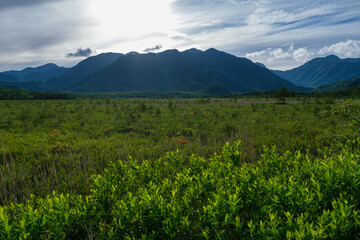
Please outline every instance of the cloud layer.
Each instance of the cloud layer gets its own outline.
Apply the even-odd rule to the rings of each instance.
[[[310,50],[306,47],[294,48],[294,44],[292,44],[286,48],[269,48],[259,51],[248,53],[244,56],[255,62],[261,62],[268,65],[274,62],[278,62],[283,63],[291,61],[295,61],[300,64],[302,64],[310,60],[316,56],[320,57],[324,57],[328,55],[336,55],[341,58],[356,58],[360,57],[360,40],[348,40],[346,41],[340,42],[323,47],[317,51]]]
[[[320,55],[328,55],[333,54],[337,55],[341,57],[346,57],[351,58],[360,57],[360,40],[346,40],[348,41],[336,43],[329,46],[326,46],[320,49],[318,53]]]
[[[203,50],[213,47],[241,57],[245,56],[263,62],[271,68],[286,69],[295,67],[314,57],[333,54],[343,57],[360,57],[359,49],[360,33],[360,1],[350,0],[335,1],[335,0],[322,1],[305,0],[301,1],[265,0],[161,0],[154,1],[142,0],[32,0],[2,0],[0,4],[0,71],[23,68],[55,61],[59,65],[72,66],[79,60],[76,56],[86,56],[87,52],[72,52],[79,46],[87,46],[100,52],[149,52],[164,49],[177,48],[181,50],[195,47]]]
[[[22,7],[33,6],[39,4],[53,2],[58,1],[60,0],[1,0],[0,9],[0,10],[10,8],[18,8]]]
[[[250,59],[256,62],[261,62],[269,66],[273,62],[295,61],[299,63],[303,63],[310,60],[315,54],[311,51],[307,49],[307,47],[298,48],[294,48],[294,47],[293,43],[287,49],[279,48],[268,48],[264,50],[254,52],[246,54],[245,57]]]
[[[335,54],[335,49],[343,47],[337,54],[344,57],[360,57],[356,50],[346,54],[344,50],[349,48],[356,49],[355,43],[360,40],[360,31],[356,25],[360,25],[360,17],[358,13],[360,9],[360,2],[351,0],[337,1],[333,0],[327,1],[316,1],[306,0],[302,1],[262,0],[226,0],[222,1],[214,0],[207,0],[185,1],[178,0],[173,2],[172,6],[175,12],[181,13],[183,20],[182,27],[178,29],[183,35],[179,42],[179,46],[188,44],[184,39],[190,39],[198,46],[219,48],[239,56],[245,56],[265,63],[272,68],[287,69],[295,67],[311,58],[323,55],[327,52]],[[330,48],[324,47],[339,44]],[[352,39],[348,44],[346,39]]]

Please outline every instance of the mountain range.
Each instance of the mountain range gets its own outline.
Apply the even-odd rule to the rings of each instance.
[[[339,57],[332,55],[322,58],[316,58],[296,68],[286,71],[282,71],[272,70],[272,72],[282,78],[291,82],[296,85],[315,88],[321,85],[331,84],[332,83],[343,80],[350,80],[360,76],[360,58],[356,58],[340,59]]]
[[[109,65],[113,62],[119,57],[124,54],[116,53],[103,53],[96,56],[92,56],[82,61],[62,74],[49,79],[46,84],[50,89],[55,90],[62,90],[66,87],[75,83],[92,74]]]
[[[173,91],[199,91],[211,84],[216,84],[220,88],[225,89],[230,92],[242,92],[257,89],[255,90],[278,89],[285,85],[290,89],[297,90],[302,89],[282,79],[269,71],[258,66],[249,60],[244,58],[239,58],[229,54],[214,49],[210,49],[204,52],[196,49],[191,49],[183,52],[176,50],[169,50],[159,53],[124,55],[119,57],[115,62],[95,73],[86,77],[67,88],[67,90],[78,92],[101,92],[118,91],[122,92],[141,91],[156,91],[160,92]]]
[[[302,86],[313,87],[334,82],[338,80],[351,79],[360,75],[360,59],[341,59],[335,56],[314,59],[297,68],[286,71],[279,71],[267,69],[265,65],[259,63],[255,63],[245,58],[241,58],[212,48],[205,51],[191,49],[181,52],[175,49],[157,53],[140,54],[136,52],[131,52],[127,54],[115,53],[105,53],[87,58],[71,68],[63,68],[51,63],[35,68],[27,68],[21,71],[9,71],[0,73],[0,86],[30,90],[80,92],[139,92],[143,91],[154,92],[197,92],[213,94],[224,94],[251,91],[278,89],[285,85],[289,90],[300,91],[305,91],[310,89]]]
[[[241,92],[253,90],[257,90],[278,89],[285,86],[293,90],[304,90],[305,88],[299,87],[277,76],[267,69],[260,67],[249,60],[245,58],[240,58],[215,49],[209,49],[205,51],[201,51],[196,49],[191,49],[181,52],[177,50],[169,50],[158,53],[141,54],[134,52],[128,54],[106,53],[87,58],[61,74],[52,77],[45,81],[17,82],[12,86],[32,90],[43,90],[77,92],[118,92],[151,91],[161,92],[176,91],[202,92],[206,91],[223,93],[226,92]],[[7,84],[7,86],[12,82],[7,81],[0,84],[1,85]]]
[[[29,67],[19,71],[15,71],[13,70],[0,73],[0,81],[15,82],[41,81],[43,81],[47,80],[52,77],[54,77],[60,75],[68,70],[68,68],[60,67],[55,64],[51,63],[50,63],[34,68]]]

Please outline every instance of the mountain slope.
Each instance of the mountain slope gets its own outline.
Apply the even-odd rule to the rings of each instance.
[[[356,77],[360,76],[360,58],[354,59],[341,59],[336,56],[331,55],[324,58],[316,58],[297,68],[290,70],[284,71],[280,71],[274,70],[273,72],[279,76],[297,85],[309,87],[316,87],[322,85],[329,84],[337,81],[344,80],[352,79]]]
[[[69,69],[66,68],[57,66],[56,64],[50,63],[37,67],[33,68],[29,67],[24,69],[20,71],[13,71],[15,70],[3,72],[2,74],[13,76],[15,78],[12,80],[6,80],[0,77],[0,81],[44,81],[62,74],[63,73]]]
[[[318,89],[334,91],[341,90],[347,90],[352,89],[355,87],[360,87],[360,77],[350,80],[344,80],[336,82],[326,85],[322,85],[318,87]]]
[[[110,65],[89,76],[84,78],[68,88],[69,91],[90,92],[139,91],[170,91],[199,90],[212,83],[216,84],[228,91],[235,92],[239,92],[251,90],[257,90],[278,89],[285,86],[293,90],[304,90],[287,81],[285,81],[268,70],[258,66],[249,60],[244,58],[239,58],[221,51],[214,49],[210,49],[204,52],[196,49],[192,49],[182,52],[175,50],[168,50],[157,54],[153,53],[146,54],[126,55],[121,56]],[[184,86],[187,84],[192,84],[189,86]]]
[[[210,84],[199,90],[199,93],[205,94],[216,95],[226,95],[231,93],[231,92],[219,85],[215,83],[210,83]]]
[[[49,91],[49,87],[47,86],[45,81],[30,81],[14,82],[4,81],[0,81],[0,86],[15,89],[21,89],[35,91]]]
[[[79,81],[85,77],[94,73],[114,62],[118,57],[123,55],[119,53],[103,53],[98,55],[87,58],[65,72],[61,75],[54,78],[50,79],[45,84],[51,89],[57,90],[66,88],[66,87],[74,84]]]
[[[2,73],[0,73],[0,82],[14,82],[21,81],[18,78],[10,74]]]
[[[263,68],[267,68],[264,64],[259,62],[256,62],[254,63]]]
[[[215,84],[220,86],[226,89],[231,89],[235,88],[241,91],[245,91],[249,89],[247,89],[237,85],[237,84],[224,75],[212,69],[206,69],[204,71],[180,77],[173,85],[171,90],[178,91],[183,91],[188,92],[197,91],[202,89],[210,84]]]
[[[239,86],[246,89],[257,90],[279,89],[283,86],[285,86],[292,90],[299,90],[301,89],[289,82],[282,79],[267,69],[261,67],[256,64],[245,58],[240,58],[224,52],[211,48],[202,53],[193,51],[189,53],[190,52],[185,51],[184,54],[193,61],[200,65],[204,68],[208,68],[213,69],[218,72],[224,75],[234,82]],[[235,87],[234,91],[243,91],[240,89],[236,89]]]
[[[86,78],[71,87],[72,90],[83,92],[93,92],[126,91],[166,91],[176,79],[183,75],[194,73],[197,69],[176,50],[169,50],[158,54],[152,53],[147,54],[127,55],[121,56],[109,66]]]

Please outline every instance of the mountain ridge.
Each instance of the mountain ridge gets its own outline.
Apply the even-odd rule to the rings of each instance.
[[[124,54],[118,53],[114,53],[110,52],[108,53],[102,53],[98,55],[89,57],[84,60],[80,62],[70,69],[62,74],[54,78],[49,79],[46,84],[50,89],[55,90],[62,90],[89,75],[105,67],[111,63],[117,58]]]
[[[349,58],[341,59],[334,55],[330,55],[326,57],[315,58],[296,68],[284,71],[276,70],[271,71],[276,74],[280,77],[293,83],[294,84],[307,87],[317,87],[321,85],[325,85],[336,82],[342,80],[347,80],[355,78],[360,76],[360,58]]]
[[[240,58],[213,48],[204,51],[195,49],[191,49],[181,52],[175,49],[166,50],[165,52],[130,55],[122,55],[108,66],[88,76],[66,89],[69,91],[82,92],[91,91],[89,92],[130,91],[161,91],[178,90],[183,88],[179,82],[181,78],[200,76],[199,74],[204,71],[210,69],[224,76],[227,84],[232,83],[231,86],[219,85],[231,92],[241,92],[249,90],[257,90],[278,89],[284,86],[294,90],[302,89],[289,82],[282,79],[268,70],[258,66],[246,58]],[[205,82],[201,80],[194,80],[193,83],[202,82],[201,86],[204,87],[213,82]],[[224,83],[216,82],[218,85]]]
[[[25,82],[32,81],[45,81],[53,77],[60,75],[68,70],[68,68],[63,67],[59,67],[59,66],[53,63],[49,63],[36,67],[29,67],[25,68],[22,70],[13,70],[2,72],[1,71],[2,78],[0,75],[0,81],[21,82],[21,81]],[[5,78],[4,75],[8,76],[12,76],[14,78],[10,79],[9,77]]]
[[[157,53],[142,53],[131,52],[126,54],[118,53],[104,53],[84,59],[73,67],[60,74],[45,81],[13,81],[2,81],[0,85],[30,90],[49,91],[86,92],[137,92],[141,91],[164,92],[173,91],[177,92],[188,91],[214,91],[235,93],[256,90],[262,90],[279,89],[284,86],[294,91],[305,91],[310,89],[297,86],[279,77],[266,68],[259,66],[248,59],[237,57],[228,53],[211,48],[204,51],[193,48],[181,52],[176,49],[171,49]],[[54,63],[43,66],[54,67]],[[27,68],[23,70],[31,72],[32,68]]]

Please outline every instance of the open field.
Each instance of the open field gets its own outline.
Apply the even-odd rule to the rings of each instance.
[[[22,209],[26,226],[36,226],[40,229],[37,233],[22,229],[45,239],[86,239],[92,236],[96,239],[113,239],[131,237],[140,238],[144,236],[156,238],[235,238],[240,237],[264,238],[272,236],[295,238],[296,234],[304,234],[329,237],[331,217],[338,219],[343,213],[330,211],[348,211],[349,215],[340,225],[347,229],[338,229],[339,235],[344,230],[348,234],[358,234],[359,206],[360,199],[356,187],[360,184],[358,125],[359,101],[354,100],[329,102],[322,99],[287,100],[290,104],[274,104],[274,100],[260,99],[202,99],[108,99],[33,101],[0,101],[0,148],[2,152],[0,171],[0,204],[10,206],[1,209],[0,216],[1,236],[17,239],[15,229],[21,229],[20,223],[16,224],[16,209]],[[58,222],[64,221],[64,225],[52,226],[51,219],[44,225],[31,224],[29,208],[54,207],[55,201],[65,208],[58,213]],[[6,231],[6,212],[10,214],[12,230]],[[324,221],[324,226],[312,226],[311,223]],[[231,201],[238,203],[237,207],[229,205]],[[64,217],[61,213],[67,211],[71,214]],[[35,214],[46,214],[44,209]],[[290,228],[290,217],[294,223]],[[28,200],[26,205],[10,203],[24,203]]]

